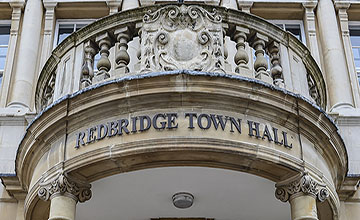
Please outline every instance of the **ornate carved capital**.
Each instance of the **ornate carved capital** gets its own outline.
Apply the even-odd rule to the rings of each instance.
[[[306,195],[311,195],[318,199],[321,202],[325,201],[328,197],[329,193],[324,184],[317,183],[310,175],[306,174],[303,174],[295,178],[293,178],[286,182],[277,184],[276,185],[275,197],[283,202],[285,202],[289,200],[292,195],[299,193],[303,193]]]
[[[46,201],[53,196],[58,194],[63,195],[69,196],[80,202],[84,202],[90,199],[92,194],[91,189],[90,191],[91,186],[90,184],[77,180],[75,180],[65,173],[61,172],[55,178],[48,181],[44,181],[40,184],[40,188],[38,192],[38,195],[41,199]]]

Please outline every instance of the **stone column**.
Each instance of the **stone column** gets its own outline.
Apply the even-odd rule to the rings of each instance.
[[[41,199],[46,201],[50,199],[51,201],[49,217],[49,220],[75,220],[76,208],[76,202],[85,202],[91,198],[91,185],[86,183],[82,181],[76,180],[75,178],[71,177],[65,173],[62,172],[54,178],[40,183],[40,188],[38,192],[38,195]]]
[[[315,9],[317,5],[317,1],[307,1],[303,3],[302,4],[305,9],[304,18],[304,24],[307,44],[310,50],[312,55],[319,66],[321,65],[319,52],[318,41],[316,32],[315,17],[314,9]]]
[[[359,84],[357,78],[356,68],[354,63],[354,59],[352,51],[351,41],[350,40],[349,27],[347,10],[350,6],[350,3],[348,2],[335,1],[335,6],[338,12],[337,15],[338,15],[338,19],[340,23],[340,28],[342,35],[343,44],[346,58],[347,65],[349,69],[349,77],[350,77],[352,93],[354,94],[354,101],[355,107],[360,107],[360,91]]]
[[[10,101],[8,105],[10,107],[23,108],[31,110],[33,107],[33,91],[34,83],[38,75],[37,70],[38,59],[38,54],[41,37],[41,27],[43,16],[43,8],[41,0],[28,0],[26,4],[25,9],[23,20],[20,42],[16,66],[16,70],[15,75],[13,79],[14,80],[10,95]]]
[[[284,202],[290,201],[291,211],[291,220],[318,220],[316,205],[316,199],[321,202],[325,201],[328,197],[329,193],[324,184],[320,184],[315,181],[310,175],[306,174],[302,174],[276,184],[276,188],[275,194],[276,198]]]
[[[335,10],[332,0],[319,0],[317,8],[317,19],[319,26],[319,31],[321,39],[322,53],[324,65],[324,69],[323,71],[326,77],[330,101],[330,110],[336,112],[343,108],[351,108],[354,106],[348,71],[343,50],[342,42],[340,36]]]
[[[55,15],[55,8],[57,4],[57,2],[47,0],[47,1],[44,0],[43,5],[44,3],[45,11],[45,20],[43,36],[42,48],[41,52],[40,67],[43,67],[50,55],[53,48],[53,44],[55,25],[56,18]]]
[[[11,26],[9,42],[8,43],[7,61],[5,64],[2,83],[3,84],[1,88],[2,88],[0,102],[0,107],[3,108],[6,106],[10,94],[9,89],[10,91],[10,83],[11,79],[15,73],[14,72],[15,68],[14,65],[15,55],[19,33],[20,23],[22,13],[22,9],[23,9],[25,4],[25,0],[13,0],[9,2],[9,3],[12,8]]]

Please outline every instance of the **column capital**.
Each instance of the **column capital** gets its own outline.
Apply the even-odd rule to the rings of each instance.
[[[342,9],[346,11],[350,6],[350,2],[348,1],[343,1],[335,0],[334,3],[335,9],[338,10]]]
[[[325,201],[328,198],[329,194],[328,189],[327,189],[325,184],[319,183],[314,180],[309,174],[305,173],[306,174],[301,174],[291,178],[285,181],[278,183],[275,185],[276,189],[275,193],[275,197],[283,202],[287,202],[290,198],[296,194],[301,193],[312,196],[316,198],[321,202]]]
[[[91,198],[92,193],[90,189],[91,185],[83,181],[78,180],[73,177],[71,177],[67,174],[61,171],[55,178],[45,181],[43,180],[40,184],[40,188],[38,191],[38,195],[40,199],[46,201],[55,197],[59,195],[67,196],[73,198],[75,201],[84,202]]]
[[[12,8],[19,8],[23,9],[26,3],[25,4],[25,0],[11,0],[9,3]]]
[[[45,9],[48,10],[54,10],[58,3],[57,1],[51,0],[43,0],[43,4]]]
[[[310,1],[306,1],[302,3],[303,7],[306,9],[312,10],[313,11],[316,7],[318,3],[318,1],[314,0],[308,0]]]
[[[242,12],[250,13],[250,10],[253,4],[253,1],[249,1],[239,0],[237,1],[239,10],[244,11]]]

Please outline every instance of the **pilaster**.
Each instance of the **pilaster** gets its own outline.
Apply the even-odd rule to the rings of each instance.
[[[350,6],[350,2],[336,1],[335,2],[335,7],[338,13],[337,14],[340,26],[341,33],[345,54],[346,61],[348,68],[348,72],[351,83],[350,85],[352,90],[352,92],[354,95],[354,101],[355,107],[360,107],[360,91],[359,84],[357,78],[356,68],[354,63],[354,59],[352,49],[350,38],[348,16],[347,11]]]
[[[307,1],[303,3],[302,4],[305,10],[304,17],[304,24],[306,36],[307,43],[311,52],[312,55],[319,66],[320,68],[321,66],[320,57],[318,43],[318,39],[317,39],[315,15],[314,11],[316,7],[318,2],[316,0],[314,1],[310,0],[312,1]]]
[[[55,9],[58,3],[52,0],[44,0],[43,3],[45,10],[45,20],[43,36],[42,49],[40,56],[41,56],[40,61],[40,67],[44,67],[43,66],[50,55],[53,48],[54,35],[55,25],[56,20]]]

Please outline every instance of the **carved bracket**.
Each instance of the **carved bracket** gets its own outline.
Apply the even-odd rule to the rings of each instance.
[[[317,182],[309,175],[308,174],[304,174],[302,175],[297,177],[287,182],[279,184],[276,184],[276,186],[275,197],[283,202],[287,202],[290,198],[292,196],[295,194],[299,193],[303,193],[307,195],[311,195],[318,199],[321,202],[325,201],[329,196],[329,193],[325,185]]]
[[[46,201],[57,195],[65,195],[75,199],[77,201],[84,202],[90,199],[92,194],[91,189],[90,191],[91,186],[90,184],[77,180],[71,177],[67,173],[61,172],[54,178],[48,181],[44,181],[40,184],[40,188],[38,192],[39,198]]]

